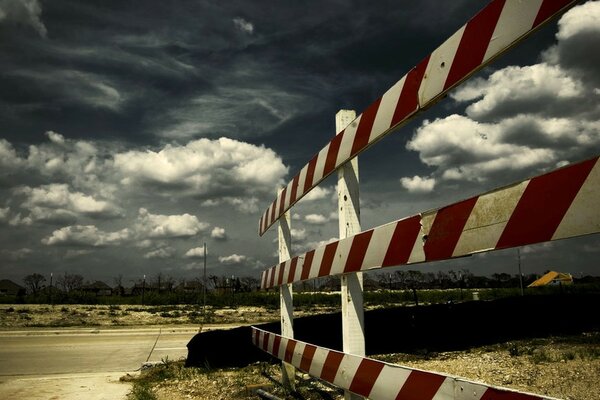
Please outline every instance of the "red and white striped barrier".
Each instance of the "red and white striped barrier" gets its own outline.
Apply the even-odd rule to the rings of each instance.
[[[252,326],[252,342],[264,351],[315,377],[372,400],[390,400],[394,399],[413,400],[529,400],[550,399],[549,397],[513,391],[505,388],[500,388],[437,373],[413,369],[336,351],[287,338]]]
[[[315,186],[339,167],[397,127],[406,122],[420,110],[431,105],[452,88],[486,65],[503,52],[520,41],[551,18],[577,2],[573,0],[494,0],[482,10],[438,48],[404,76],[381,97],[372,104],[343,131],[336,136],[304,166],[264,213],[259,222],[259,235],[263,235],[275,221]]]
[[[476,253],[572,237],[600,232],[600,165],[599,156],[589,160],[566,167],[438,209],[386,224],[344,239],[333,242],[281,263],[263,272],[261,286],[267,288],[319,277],[393,266],[453,258]]]

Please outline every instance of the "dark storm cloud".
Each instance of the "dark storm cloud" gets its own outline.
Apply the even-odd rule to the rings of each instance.
[[[139,275],[161,271],[176,275],[195,274],[202,263],[191,262],[184,255],[198,253],[203,240],[209,243],[209,267],[215,274],[256,272],[276,259],[271,235],[261,240],[256,237],[257,219],[280,185],[299,170],[334,135],[334,116],[339,108],[356,109],[359,113],[485,5],[478,1],[439,2],[435,1],[321,1],[299,2],[245,1],[215,2],[210,1],[146,2],[55,0],[0,0],[0,210],[1,274],[19,277],[22,272],[56,270],[109,275],[118,270]],[[364,229],[447,201],[448,187],[438,186],[444,168],[434,162],[422,165],[444,149],[448,169],[483,160],[490,162],[511,150],[498,141],[489,152],[478,152],[476,147],[457,146],[445,140],[409,153],[404,146],[416,129],[436,128],[433,121],[495,97],[484,94],[491,68],[478,75],[486,85],[460,102],[448,100],[422,114],[431,122],[414,121],[361,155],[361,182]],[[293,223],[296,249],[306,249],[337,235],[334,195],[334,177],[313,194],[320,199],[301,203]],[[537,116],[572,117],[572,97],[542,107],[524,99],[493,101],[493,107],[469,111],[466,116],[482,124],[512,116],[515,110],[528,109]],[[515,120],[500,133],[518,149],[528,149],[543,139],[565,147],[581,147],[568,135],[544,136],[542,120]],[[591,38],[580,33],[566,36],[546,59],[561,58],[563,70],[578,71],[587,68],[574,51]],[[505,59],[533,64],[540,51],[549,47],[557,29],[540,32],[545,44],[528,44]],[[455,181],[458,188],[482,189],[475,181]],[[407,196],[399,181],[404,176],[416,191]],[[570,40],[573,54],[568,57],[560,45]],[[574,89],[575,97],[594,105],[593,100]],[[545,101],[556,97],[552,91],[538,93]],[[593,127],[580,126],[578,133],[593,133]],[[582,120],[593,121],[591,105]],[[436,196],[422,192],[434,184]],[[557,77],[556,87],[568,87]]]

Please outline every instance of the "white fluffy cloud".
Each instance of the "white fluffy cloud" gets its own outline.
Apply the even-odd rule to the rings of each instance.
[[[227,238],[226,232],[224,228],[218,227],[216,226],[212,229],[211,234],[211,238],[219,240],[226,240]]]
[[[0,208],[0,222],[6,222],[8,219],[10,208],[8,207],[4,208]]]
[[[312,201],[321,200],[330,197],[333,191],[331,188],[318,186],[314,188],[307,194],[307,195],[303,197],[301,201]]]
[[[137,240],[137,248],[149,248],[156,244],[155,239],[170,239],[192,237],[208,228],[209,224],[199,221],[197,217],[189,214],[175,215],[166,215],[152,214],[142,207],[139,211],[137,219],[131,228],[124,228],[118,231],[106,232],[93,225],[70,225],[54,231],[50,236],[43,239],[42,243],[49,246],[64,245],[100,247],[112,245],[119,245],[131,240]],[[167,248],[163,244],[160,248]]]
[[[42,7],[38,0],[0,0],[0,24],[7,23],[9,24],[22,25],[30,27],[42,37],[46,37],[47,33],[47,29],[41,19]]]
[[[586,53],[600,40],[600,2],[591,2],[569,10],[559,21],[558,43],[544,52],[540,63],[528,66],[509,66],[492,73],[488,78],[469,81],[450,95],[459,104],[465,104],[465,115],[452,115],[432,121],[424,121],[407,144],[408,149],[418,152],[422,162],[434,170],[429,182],[419,177],[402,178],[402,185],[408,189],[428,189],[428,186],[450,180],[461,180],[481,182],[502,177],[502,180],[520,178],[592,156],[600,146],[600,116],[598,88],[594,86],[594,82],[600,83],[600,68],[586,66],[588,58],[579,55],[579,46],[585,43]]]
[[[174,249],[170,247],[162,247],[146,253],[145,255],[144,253],[144,258],[149,259],[153,259],[155,258],[160,259],[164,259],[172,257],[175,253],[175,249]]]
[[[202,247],[198,247],[190,249],[185,253],[184,257],[187,258],[204,258],[204,248]]]
[[[251,34],[254,32],[254,27],[252,23],[247,21],[247,20],[237,17],[239,18],[234,18],[233,21],[234,25],[240,30],[246,33]]]
[[[167,215],[151,214],[144,208],[140,208],[137,221],[135,227],[137,234],[142,237],[157,238],[191,237],[208,228],[209,224],[204,222],[200,222],[197,217],[186,213],[182,215]]]
[[[411,178],[407,177],[402,177],[400,181],[402,186],[412,193],[428,193],[432,191],[435,185],[435,178],[424,178],[419,176],[415,176]]]
[[[103,199],[98,199],[80,192],[71,192],[67,184],[52,184],[40,186],[36,188],[32,188],[27,186],[19,188],[14,192],[25,195],[25,200],[21,205],[30,211],[30,217],[34,220],[50,220],[56,218],[71,217],[75,218],[79,215],[83,215],[95,217],[114,217],[120,215],[120,211],[118,207],[111,202]]]
[[[244,263],[247,259],[248,258],[244,255],[232,254],[233,255],[225,256],[221,256],[218,258],[220,263],[226,265],[236,265]]]
[[[329,219],[321,214],[309,214],[304,217],[305,222],[315,225],[320,225],[325,224],[328,220]]]
[[[270,192],[277,184],[281,184],[287,171],[280,158],[272,150],[227,138],[221,138],[217,140],[202,139],[193,141],[184,146],[167,145],[160,151],[132,151],[116,154],[113,163],[123,176],[122,183],[126,184],[134,182],[144,184],[192,189],[198,195],[206,195],[215,192],[227,193],[260,192]]]
[[[120,231],[114,232],[105,232],[92,225],[76,225],[62,228],[54,231],[49,237],[42,239],[43,244],[51,246],[75,246],[98,247],[120,244],[131,238],[131,232],[126,228]]]
[[[305,229],[296,229],[292,228],[290,232],[293,240],[302,241],[306,239],[307,237],[307,233]]]

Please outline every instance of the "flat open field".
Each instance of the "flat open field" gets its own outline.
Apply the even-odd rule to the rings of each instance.
[[[590,331],[583,334],[554,336],[516,340],[455,351],[394,353],[375,357],[385,361],[416,368],[436,371],[498,386],[502,386],[563,399],[578,400],[600,400],[600,332]],[[96,327],[100,330],[121,327],[131,327],[209,325],[211,329],[236,325],[279,320],[279,310],[261,307],[207,309],[205,325],[201,307],[185,305],[178,306],[100,305],[29,305],[0,305],[0,330],[38,331],[47,328]],[[272,385],[267,390],[283,398],[299,398],[285,393],[277,383],[279,379],[279,366],[267,363],[258,363],[242,368],[207,369],[203,368],[184,368],[181,362],[164,361],[157,366],[142,372],[141,377],[126,378],[133,381],[133,389],[128,398],[132,400],[143,399],[175,400],[186,399],[257,399],[246,389],[250,385],[261,384]],[[303,399],[343,399],[341,391],[323,385],[304,374],[299,379],[297,388]],[[310,313],[332,311],[328,308],[311,308]]]
[[[0,308],[0,329],[75,327],[95,326],[104,327],[114,327],[174,324],[201,324],[205,322],[202,311],[202,307],[192,305],[154,306],[126,305],[57,305],[21,304],[17,305],[3,304]],[[217,310],[207,307],[206,318],[206,323],[217,324],[241,324],[273,321],[279,319],[279,311],[260,307],[218,308]]]

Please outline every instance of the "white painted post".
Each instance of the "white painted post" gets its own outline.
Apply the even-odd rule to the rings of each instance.
[[[343,352],[365,357],[364,320],[363,297],[363,279],[362,272],[341,275],[342,324],[343,336]],[[338,189],[339,235],[340,239],[356,234],[361,231],[360,222],[359,186],[358,160],[356,156],[340,168],[338,172]],[[336,132],[338,133],[344,129],[356,118],[355,110],[340,110],[336,115]],[[363,398],[345,390],[345,400],[361,399]]]
[[[284,284],[280,286],[280,301],[281,323],[281,335],[290,338],[294,338],[293,327],[293,303],[292,284]],[[290,210],[279,218],[278,234],[279,252],[279,262],[283,262],[291,258],[291,245]],[[287,388],[291,390],[295,390],[295,370],[294,366],[286,362],[282,362],[282,384]]]

